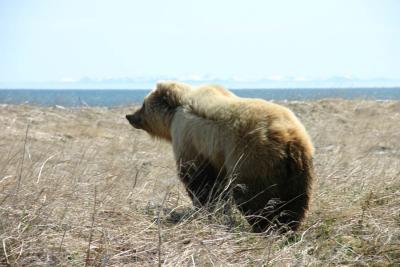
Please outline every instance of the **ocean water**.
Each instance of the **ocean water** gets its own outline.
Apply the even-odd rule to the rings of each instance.
[[[101,106],[110,107],[130,105],[141,103],[144,97],[150,91],[146,90],[118,90],[114,89],[104,90],[50,90],[28,89],[0,89],[0,104],[31,104],[45,106],[50,106],[59,105],[67,107],[92,106]],[[291,101],[295,100],[300,101],[314,100],[330,98],[353,99],[384,100],[400,100],[400,88],[351,88],[347,89],[237,89],[231,91],[242,97],[260,98],[268,100],[276,100],[280,101],[285,100]]]

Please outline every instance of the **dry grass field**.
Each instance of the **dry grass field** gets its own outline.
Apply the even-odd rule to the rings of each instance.
[[[400,266],[400,102],[389,101],[339,100],[322,100],[306,102],[281,102],[294,110],[308,129],[316,147],[315,164],[317,178],[310,213],[301,229],[297,233],[261,235],[249,232],[249,227],[238,212],[228,215],[191,210],[191,203],[178,179],[170,145],[150,138],[146,133],[133,129],[123,117],[135,108],[73,108],[0,105],[0,266],[263,266],[319,266],[334,265],[357,266]]]

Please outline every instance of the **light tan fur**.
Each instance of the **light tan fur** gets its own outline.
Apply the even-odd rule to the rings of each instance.
[[[259,99],[240,98],[223,87],[213,85],[191,86],[187,84],[174,82],[162,82],[146,97],[144,103],[146,107],[139,117],[147,120],[145,129],[149,134],[171,141],[182,181],[187,185],[189,194],[195,203],[196,198],[200,198],[200,206],[204,201],[204,193],[196,193],[199,187],[209,180],[212,185],[206,184],[207,190],[216,183],[226,186],[228,177],[234,177],[234,184],[242,189],[232,189],[236,203],[256,231],[265,231],[275,221],[286,223],[296,230],[308,209],[313,178],[312,161],[314,149],[306,130],[293,113],[285,107]],[[160,110],[165,105],[169,111]],[[187,163],[193,164],[187,168]],[[222,172],[225,177],[219,177]],[[273,203],[278,198],[278,204]]]

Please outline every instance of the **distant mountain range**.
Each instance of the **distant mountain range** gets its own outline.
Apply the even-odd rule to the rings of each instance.
[[[78,80],[66,79],[59,81],[46,82],[4,83],[0,83],[0,89],[26,88],[27,89],[148,89],[152,88],[157,81],[162,80],[177,80],[193,84],[200,84],[209,83],[220,84],[230,88],[238,89],[245,88],[259,89],[264,88],[334,88],[377,87],[400,87],[400,80],[387,79],[383,78],[367,79],[360,79],[337,76],[324,79],[311,79],[291,77],[272,77],[256,79],[230,78],[221,78],[210,76],[196,76],[178,77],[158,76],[156,77],[136,77],[132,78],[128,77],[103,79],[95,79],[87,77]]]

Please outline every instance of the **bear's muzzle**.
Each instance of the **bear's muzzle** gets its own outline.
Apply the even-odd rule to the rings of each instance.
[[[136,114],[129,114],[125,116],[127,117],[126,118],[133,127],[137,129],[142,129],[141,122],[141,118]]]

